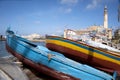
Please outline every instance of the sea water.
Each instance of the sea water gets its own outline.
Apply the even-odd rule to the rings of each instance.
[[[5,41],[0,41],[0,57],[5,57],[3,58],[11,56],[13,56],[9,53],[8,53],[5,47]]]

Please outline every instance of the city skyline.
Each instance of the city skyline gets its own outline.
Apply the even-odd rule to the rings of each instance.
[[[43,35],[48,34],[63,34],[65,28],[66,29],[71,29],[75,30],[84,29],[92,25],[103,25],[104,15],[104,8],[106,4],[108,11],[108,27],[110,28],[114,28],[119,26],[120,24],[118,21],[118,0],[77,0],[36,0],[1,0],[0,3],[0,23],[1,21],[0,28],[0,34],[6,35],[5,34],[5,30],[9,27],[16,32],[21,35],[26,35],[34,33],[43,34]]]

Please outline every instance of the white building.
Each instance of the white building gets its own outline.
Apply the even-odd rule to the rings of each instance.
[[[21,37],[28,39],[29,40],[39,39],[41,36],[39,34],[35,33],[30,35],[24,36]]]

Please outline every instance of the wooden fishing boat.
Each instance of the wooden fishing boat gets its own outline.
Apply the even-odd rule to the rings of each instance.
[[[93,46],[91,46],[82,42],[80,42],[64,38],[56,36],[46,36],[46,47],[50,49],[51,50],[59,52],[70,58],[79,62],[87,64],[101,70],[103,70],[107,72],[112,73],[115,71],[117,71],[117,72],[120,76],[120,53],[118,52],[113,52],[108,50],[108,51],[104,49],[95,47]]]
[[[15,35],[13,31],[7,30],[7,34],[6,45],[7,50],[10,52],[22,62],[25,64],[26,64],[34,69],[39,72],[45,74],[54,78],[58,80],[92,80],[112,80],[116,78],[104,72],[91,67],[87,65],[81,64],[72,60],[67,58],[61,54],[57,52],[54,52],[49,50],[45,47],[36,45],[27,40],[16,35]],[[116,76],[116,72],[115,75],[113,76]]]

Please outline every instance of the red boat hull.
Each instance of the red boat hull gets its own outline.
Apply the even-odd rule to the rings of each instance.
[[[92,66],[96,68],[104,71],[109,73],[113,73],[114,71],[118,71],[117,72],[120,76],[120,66],[114,63],[112,63],[108,61],[93,57],[94,56],[88,55],[87,55],[79,51],[74,50],[70,49],[69,48],[54,44],[50,43],[46,43],[46,47],[50,49],[51,50],[59,52],[65,55],[65,56],[70,58],[79,62],[86,63],[84,64],[88,63],[87,64]]]

